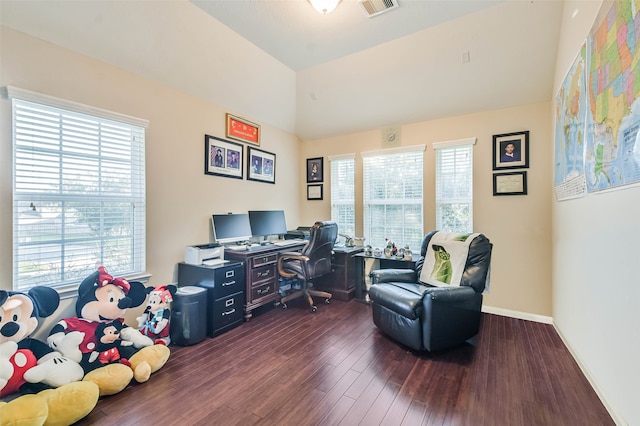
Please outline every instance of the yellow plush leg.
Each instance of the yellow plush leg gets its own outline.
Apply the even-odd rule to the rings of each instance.
[[[131,368],[134,373],[134,378],[141,383],[147,381],[152,373],[153,373],[160,369],[167,361],[170,355],[170,350],[167,346],[160,344],[153,345],[143,348],[130,358]]]
[[[48,406],[46,400],[38,395],[24,395],[13,400],[7,403],[4,402],[0,403],[0,425],[5,426],[13,425],[20,426],[39,426],[44,424],[48,414]]]
[[[46,390],[36,394],[47,401],[48,409],[48,415],[44,425],[47,426],[61,426],[70,425],[87,416],[97,404],[99,396],[99,389],[96,383],[80,381],[78,382],[73,382],[55,389]]]
[[[132,369],[123,364],[108,364],[107,366],[101,367],[86,374],[83,380],[97,384],[100,391],[100,396],[112,395],[121,391],[131,382],[133,375]]]

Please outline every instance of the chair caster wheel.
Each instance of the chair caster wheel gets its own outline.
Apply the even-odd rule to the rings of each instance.
[[[317,310],[317,308],[314,304],[311,308],[311,312],[316,312]]]
[[[286,303],[282,303],[281,309],[284,310],[288,309],[287,308],[287,304]]]
[[[330,304],[330,299],[326,298],[328,299],[325,299],[325,304]]]

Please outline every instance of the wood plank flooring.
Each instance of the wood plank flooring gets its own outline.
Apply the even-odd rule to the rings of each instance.
[[[328,306],[319,302],[317,313],[310,313],[303,300],[290,302],[288,310],[267,307],[250,321],[220,336],[189,347],[171,346],[172,354],[167,364],[144,384],[133,384],[118,394],[102,398],[90,415],[77,424],[87,425],[415,425],[614,425],[613,421],[552,326],[484,313],[479,335],[470,343],[438,353],[414,353],[381,334],[372,322],[370,306],[353,301],[345,302],[334,300]]]

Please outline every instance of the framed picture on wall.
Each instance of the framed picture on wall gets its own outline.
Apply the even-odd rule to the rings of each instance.
[[[243,118],[238,117],[228,113],[226,115],[226,137],[243,142],[260,145],[260,125],[249,121]]]
[[[519,171],[517,172],[495,173],[493,176],[493,196],[508,195],[527,195],[527,171]]]
[[[323,157],[313,158],[307,159],[307,183],[323,182]]]
[[[232,142],[213,136],[205,135],[205,166],[204,173],[206,174],[241,179],[243,179],[243,157],[244,149],[243,145]]]
[[[252,147],[248,147],[247,179],[250,180],[275,184],[275,180],[276,154],[260,150]]]
[[[518,168],[529,168],[529,131],[511,133],[495,135],[493,137],[493,170],[511,169]]]
[[[322,200],[323,198],[323,184],[313,184],[307,186],[307,200]]]

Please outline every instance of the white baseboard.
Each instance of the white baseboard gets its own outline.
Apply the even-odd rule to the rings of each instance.
[[[612,405],[607,400],[605,393],[598,386],[597,382],[581,359],[577,352],[573,349],[559,328],[553,323],[554,328],[578,365],[580,369],[587,379],[601,401],[612,418],[616,425],[623,426],[628,424],[614,409]]]
[[[553,324],[553,318],[551,317],[523,312],[494,307],[483,305],[482,308],[482,312],[509,317],[526,320],[542,323],[549,324]]]

